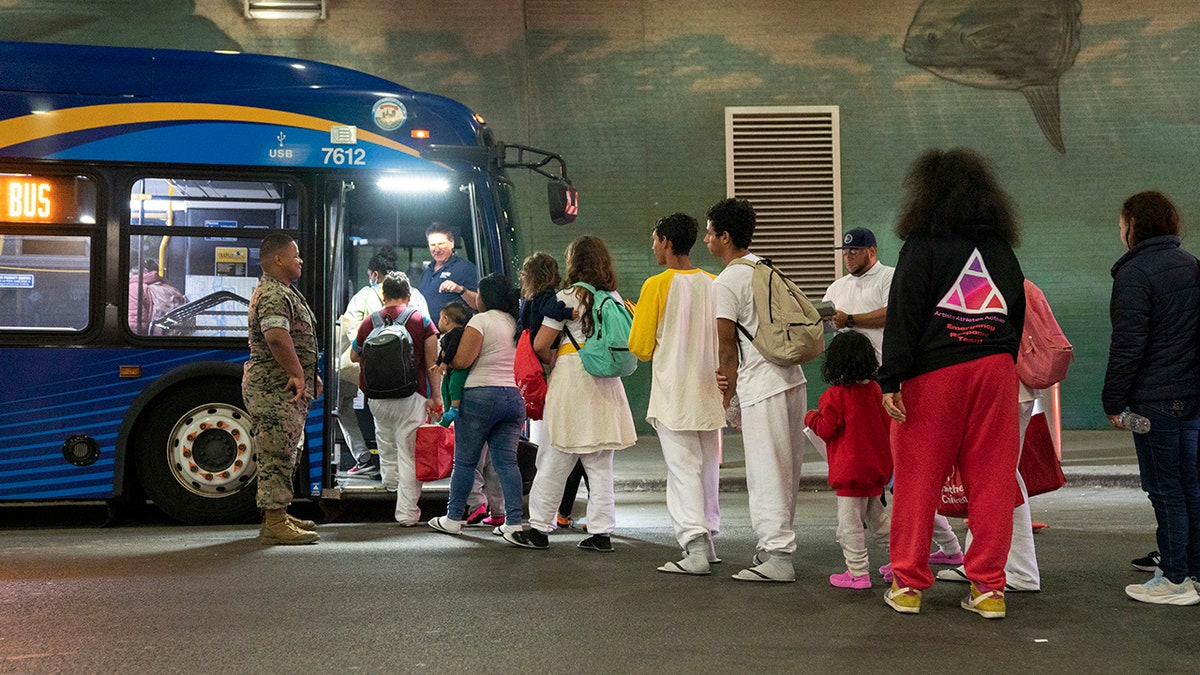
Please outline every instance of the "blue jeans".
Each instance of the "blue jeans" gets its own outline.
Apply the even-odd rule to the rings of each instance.
[[[1142,488],[1147,493],[1155,513],[1157,524],[1156,537],[1161,560],[1159,565],[1165,577],[1173,583],[1180,583],[1188,576],[1200,578],[1200,485],[1197,473],[1197,441],[1200,434],[1200,418],[1196,401],[1155,401],[1133,403],[1130,410],[1146,417],[1152,422],[1148,434],[1134,434],[1134,442],[1138,458]]]
[[[525,403],[516,387],[469,387],[463,391],[459,414],[455,422],[455,453],[447,512],[449,518],[456,519],[461,518],[475,478],[475,473],[485,442],[489,449],[491,460],[499,478],[504,497],[506,525],[520,526],[523,515],[522,481],[517,462],[517,446],[521,430],[525,421]]]

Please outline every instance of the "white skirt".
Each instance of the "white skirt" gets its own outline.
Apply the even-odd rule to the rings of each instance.
[[[585,371],[577,353],[559,355],[549,380],[544,412],[545,436],[554,448],[566,453],[583,454],[604,450],[616,450],[632,446],[637,440],[634,423],[625,391],[620,378],[596,378]]]

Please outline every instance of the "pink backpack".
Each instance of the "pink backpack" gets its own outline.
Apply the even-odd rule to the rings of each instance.
[[[1024,283],[1026,302],[1025,324],[1016,362],[1016,368],[1019,379],[1030,388],[1042,390],[1064,380],[1073,357],[1073,348],[1060,328],[1042,291],[1027,278]]]

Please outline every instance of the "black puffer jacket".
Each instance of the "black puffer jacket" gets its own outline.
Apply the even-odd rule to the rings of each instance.
[[[1113,328],[1102,399],[1105,414],[1119,414],[1132,402],[1194,399],[1200,396],[1200,266],[1195,256],[1180,248],[1179,236],[1163,235],[1139,242],[1115,263],[1112,269],[1114,281],[1110,306],[1110,315]]]

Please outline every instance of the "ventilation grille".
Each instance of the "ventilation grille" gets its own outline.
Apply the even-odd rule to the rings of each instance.
[[[244,16],[248,19],[326,19],[326,13],[325,0],[244,0]]]
[[[840,271],[838,252],[833,250],[841,236],[839,109],[835,106],[792,107],[729,107],[725,108],[726,132],[727,192],[730,196],[749,200],[756,207],[757,223],[751,251],[771,259],[812,299],[820,299]]]

